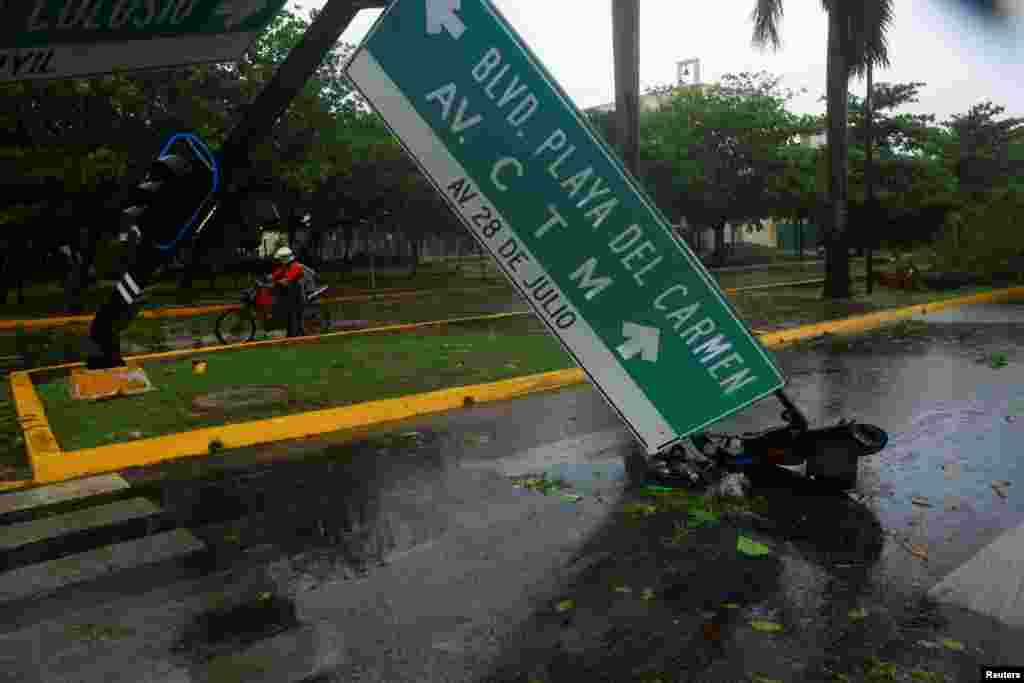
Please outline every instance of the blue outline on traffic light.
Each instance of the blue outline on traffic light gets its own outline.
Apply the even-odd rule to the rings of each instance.
[[[210,199],[215,195],[219,188],[220,178],[220,169],[216,157],[199,137],[190,133],[179,133],[171,136],[161,150],[158,158],[162,160],[166,157],[171,146],[180,140],[186,140],[195,155],[212,173],[212,187],[210,192],[193,214],[191,218],[181,229],[177,235],[171,242],[164,244],[155,244],[156,248],[165,251],[172,250],[193,227],[202,210]]]

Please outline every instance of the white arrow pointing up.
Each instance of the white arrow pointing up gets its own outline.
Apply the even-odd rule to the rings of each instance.
[[[616,348],[624,360],[628,360],[640,353],[643,360],[651,362],[656,362],[658,358],[660,332],[658,328],[644,326],[629,322],[625,322],[623,326],[623,336],[628,340]]]
[[[427,27],[427,34],[436,35],[445,30],[455,39],[459,39],[466,29],[465,25],[455,12],[460,8],[461,0],[425,0]]]

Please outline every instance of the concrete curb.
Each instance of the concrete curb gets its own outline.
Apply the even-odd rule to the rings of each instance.
[[[448,411],[476,403],[496,402],[585,383],[585,373],[578,367],[484,384],[466,386],[343,407],[189,431],[171,435],[67,452],[60,449],[48,422],[41,402],[33,387],[31,374],[82,365],[78,363],[11,373],[10,380],[19,420],[24,431],[33,477],[31,485],[51,483],[179,458],[211,454],[211,443],[218,441],[223,448],[235,448],[300,438],[346,429],[363,428],[412,417]],[[848,334],[872,329],[893,321],[908,319],[934,311],[976,303],[989,303],[1024,297],[1024,286],[918,305],[761,335],[760,339],[767,348],[779,348],[801,340],[829,334]],[[361,335],[510,317],[523,314],[511,313],[337,333],[323,336]],[[204,348],[134,356],[134,360],[175,357],[232,350],[240,346]],[[312,342],[323,337],[308,337],[240,345],[246,347],[269,344]]]

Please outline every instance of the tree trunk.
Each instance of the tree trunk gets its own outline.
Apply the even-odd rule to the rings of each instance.
[[[616,141],[625,166],[634,176],[638,176],[639,140],[639,0],[612,0],[613,40],[613,55],[615,75],[615,99]]]
[[[868,210],[867,214],[868,222],[867,226],[866,275],[867,279],[866,292],[870,295],[873,291],[873,254],[875,246],[875,237],[877,233],[877,222],[878,214],[875,203],[874,182],[875,171],[873,157],[873,65],[869,63],[867,67],[867,90],[865,100],[865,130],[866,134],[865,155],[865,197]]]
[[[830,206],[826,245],[826,271],[824,294],[826,298],[841,299],[850,297],[850,267],[846,229],[848,190],[847,170],[848,166],[848,88],[849,72],[841,41],[842,32],[841,13],[834,9],[829,14],[827,81],[827,93],[829,169],[829,186]]]
[[[416,276],[420,263],[424,237],[414,237],[409,239],[409,243],[411,250],[411,267],[409,273],[409,278],[412,279]]]
[[[714,243],[712,261],[716,266],[720,266],[724,265],[725,259],[725,229],[726,225],[725,221],[720,221],[713,226],[714,236]]]

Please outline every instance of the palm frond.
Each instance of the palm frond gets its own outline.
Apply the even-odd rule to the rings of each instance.
[[[759,47],[770,46],[774,49],[778,49],[781,45],[779,30],[783,14],[783,0],[756,0],[755,7],[751,14],[751,19],[754,25],[752,43]]]
[[[831,0],[831,4],[844,14],[843,21],[846,31],[843,42],[851,69],[851,73],[859,76],[864,74],[869,63],[875,66],[889,66],[887,33],[892,24],[894,12],[894,0],[863,0],[863,2],[837,2]]]

